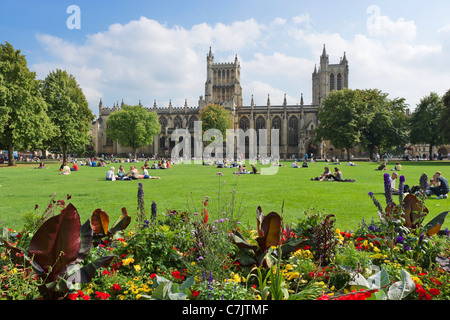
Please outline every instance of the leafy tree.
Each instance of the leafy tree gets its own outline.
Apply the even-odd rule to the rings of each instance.
[[[328,97],[323,100],[323,107],[318,110],[319,124],[316,130],[316,141],[323,140],[328,140],[337,148],[343,148],[347,150],[347,160],[350,160],[350,150],[362,141],[362,129],[365,128],[374,115],[367,113],[367,102],[362,99],[361,91],[357,90],[345,89],[331,92]]]
[[[40,90],[41,88],[39,80],[36,79],[36,74],[28,69],[25,56],[20,53],[20,50],[15,50],[10,43],[0,44],[0,145],[3,145],[8,151],[9,157],[8,166],[15,166],[15,161],[13,155],[14,150],[35,149],[40,149],[44,147],[44,141],[52,137],[54,133],[53,127],[47,114],[47,105],[42,96]]]
[[[125,105],[119,110],[111,113],[107,121],[107,136],[116,141],[123,146],[130,147],[133,149],[134,156],[136,157],[136,150],[150,144],[153,142],[153,137],[161,131],[156,112],[150,112],[140,105],[134,106]]]
[[[230,112],[223,107],[219,105],[209,104],[200,111],[199,115],[202,122],[202,128],[204,132],[210,129],[216,129],[221,132],[225,141],[226,135],[226,130],[232,128],[233,124]]]
[[[367,113],[373,114],[371,120],[362,130],[363,137],[362,142],[369,152],[372,159],[375,149],[379,150],[382,148],[387,149],[405,144],[407,140],[407,124],[405,111],[406,107],[405,101],[402,97],[392,100],[388,99],[388,94],[375,89],[361,91],[362,99],[367,102]]]
[[[94,118],[92,112],[89,108],[86,98],[84,94],[73,76],[62,70],[51,71],[44,81],[42,92],[45,99],[49,107],[48,113],[57,130],[57,135],[48,142],[49,146],[59,151],[63,154],[63,160],[66,161],[67,153],[75,151],[89,143],[91,137],[89,133],[91,128],[91,124]]]
[[[450,143],[450,112],[450,88],[444,95],[442,98],[444,106],[444,108],[441,113],[439,121],[440,129],[439,129],[441,136],[444,140],[444,142],[449,143]]]
[[[429,144],[429,149],[430,159],[432,159],[432,147],[442,144],[443,140],[440,134],[439,125],[440,115],[443,114],[444,106],[442,99],[435,92],[431,92],[430,95],[423,97],[415,110],[410,117],[410,140],[412,144]]]

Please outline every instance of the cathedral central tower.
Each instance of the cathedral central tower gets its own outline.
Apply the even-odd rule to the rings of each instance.
[[[214,55],[212,54],[211,47],[207,57],[207,77],[205,85],[205,100],[206,104],[218,104],[230,109],[242,107],[243,102],[242,95],[242,89],[240,83],[240,64],[236,55],[234,62],[228,63],[214,63]]]

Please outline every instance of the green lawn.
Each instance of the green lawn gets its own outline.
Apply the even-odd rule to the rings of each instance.
[[[220,202],[224,204],[235,188],[236,201],[235,210],[239,207],[242,198],[243,215],[240,220],[244,224],[255,226],[255,211],[259,204],[265,213],[272,211],[281,212],[284,200],[284,218],[286,222],[296,222],[306,209],[313,208],[336,216],[337,226],[342,229],[355,229],[364,218],[368,223],[373,218],[378,221],[376,209],[368,195],[371,190],[383,206],[385,205],[383,181],[383,174],[387,171],[376,171],[377,163],[357,162],[358,166],[350,167],[343,163],[340,167],[345,178],[356,179],[354,183],[310,181],[321,173],[326,164],[322,162],[310,163],[308,168],[291,168],[291,162],[285,162],[286,167],[280,167],[276,175],[233,175],[236,169],[228,168],[219,169],[215,167],[190,164],[178,164],[167,170],[149,170],[150,174],[160,176],[161,180],[105,181],[105,177],[108,167],[80,167],[80,172],[74,172],[69,176],[58,175],[59,163],[46,164],[49,169],[34,169],[38,164],[24,164],[14,167],[0,166],[0,226],[16,229],[20,229],[24,213],[33,211],[37,203],[42,213],[53,193],[57,194],[56,199],[62,198],[67,194],[71,195],[70,202],[77,208],[83,223],[87,220],[95,209],[100,208],[107,212],[113,222],[120,213],[122,207],[126,207],[129,214],[134,216],[137,209],[137,199],[138,183],[143,183],[146,209],[149,217],[151,201],[155,201],[158,206],[158,216],[170,209],[200,211],[203,205],[202,201],[207,195],[211,200],[208,206],[210,213],[210,219],[219,219],[223,209],[215,209],[220,195]],[[450,161],[422,161],[420,162],[402,162],[403,168],[401,174],[405,175],[407,185],[417,185],[422,173],[426,173],[430,179],[436,170],[442,171],[444,177],[450,178]],[[450,198],[439,200],[432,197],[425,201],[430,213],[425,222],[444,211],[450,210]],[[388,165],[388,169],[395,167],[392,160]],[[448,218],[444,227],[450,226]],[[131,164],[124,164],[126,171]],[[398,203],[398,198],[394,196],[394,200]],[[329,165],[331,171],[335,166]],[[224,176],[217,175],[220,171]],[[113,164],[117,168],[119,164]]]

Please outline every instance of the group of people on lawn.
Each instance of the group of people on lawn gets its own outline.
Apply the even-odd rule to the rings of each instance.
[[[444,178],[441,172],[437,171],[433,176],[429,183],[429,187],[426,191],[427,196],[431,196],[433,195],[437,196],[437,199],[444,199],[448,197],[449,189],[449,184],[446,178]],[[355,181],[348,179],[344,180],[341,172],[338,167],[335,167],[333,174],[327,166],[326,166],[323,173],[318,177],[310,179],[312,180],[323,181]],[[402,170],[401,164],[398,161],[395,166],[391,171],[394,171],[390,177],[391,190],[394,195],[398,195],[400,191],[396,186],[396,182],[399,176],[397,172]],[[403,185],[402,193],[408,193],[413,192],[408,185]],[[385,162],[383,167],[376,169],[377,170],[388,170]]]
[[[160,177],[154,176],[149,175],[148,170],[155,169],[171,169],[173,163],[170,159],[168,160],[164,159],[156,164],[156,160],[151,166],[147,160],[141,168],[142,172],[139,171],[136,166],[132,165],[130,167],[130,171],[126,172],[123,166],[124,165],[120,165],[117,171],[117,175],[115,172],[115,168],[111,167],[108,171],[106,175],[106,180],[110,181],[121,180],[126,180],[149,179],[160,179]]]
[[[449,184],[446,178],[444,178],[441,172],[437,171],[433,176],[429,183],[428,189],[425,191],[427,196],[435,195],[439,199],[444,199],[448,197],[448,193],[450,192],[449,188]],[[391,189],[394,195],[399,195],[399,190],[396,186],[396,181],[398,177],[398,172],[393,172],[390,178],[391,184]],[[403,192],[406,193],[413,191],[409,189],[409,186],[405,185],[403,188]]]

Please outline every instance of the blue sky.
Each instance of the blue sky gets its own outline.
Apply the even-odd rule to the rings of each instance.
[[[289,104],[297,104],[302,93],[306,104],[311,103],[311,74],[325,44],[331,63],[338,63],[344,52],[349,60],[351,88],[376,88],[389,94],[391,98],[403,97],[413,110],[422,97],[434,91],[442,95],[450,88],[450,2],[442,0],[420,1],[286,1],[251,0],[207,1],[103,1],[27,1],[0,0],[0,42],[7,41],[26,55],[29,67],[42,79],[53,69],[64,69],[76,76],[95,114],[100,97],[108,107],[121,100],[131,104],[141,103],[150,107],[156,99],[158,106],[166,106],[172,100],[173,105],[182,107],[186,98],[190,106],[197,106],[199,97],[204,94],[207,52],[211,46],[217,62],[232,62],[236,53],[240,62],[244,104],[249,104],[252,94],[257,104],[265,104],[269,93],[272,105],[282,103],[285,93]],[[80,29],[68,29],[67,22],[73,15],[66,11],[72,4],[80,8]]]

